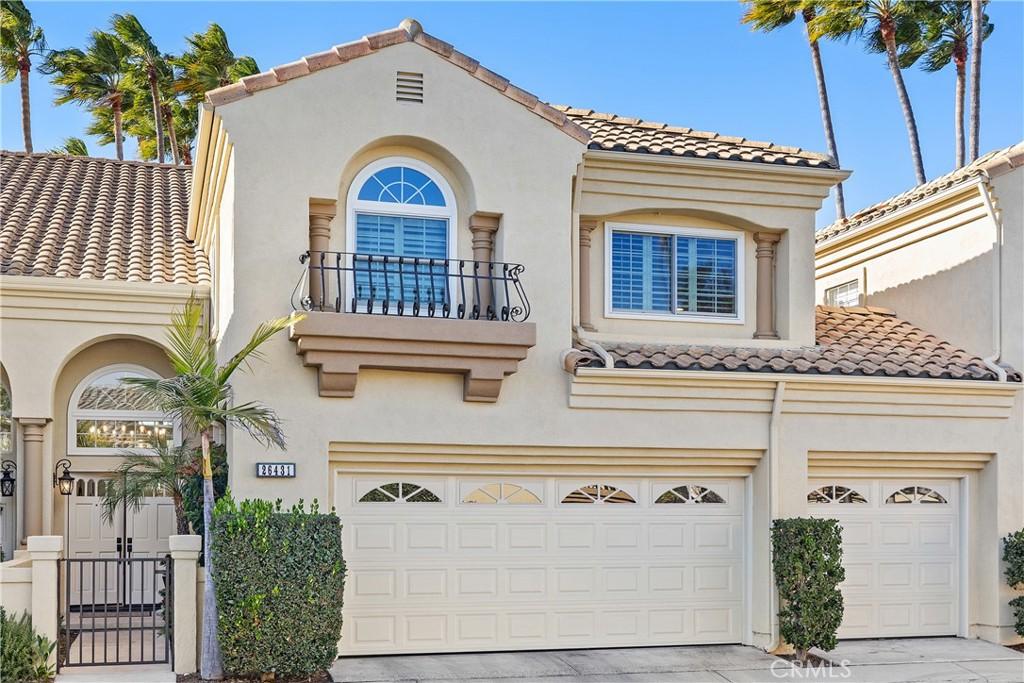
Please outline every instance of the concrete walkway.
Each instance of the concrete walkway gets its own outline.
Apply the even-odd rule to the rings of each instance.
[[[845,683],[908,683],[920,681],[994,682],[1021,683],[1024,679],[1024,654],[982,641],[951,638],[845,641],[825,657],[834,663],[832,671],[794,670],[787,661],[745,646],[700,646],[473,654],[389,656],[339,658],[330,671],[335,683],[373,683],[377,682],[438,683],[443,681],[520,683],[528,681],[607,682],[611,681],[713,683],[757,683],[779,681],[835,681]]]

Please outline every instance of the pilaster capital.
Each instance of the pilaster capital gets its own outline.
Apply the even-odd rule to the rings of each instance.
[[[767,232],[755,232],[753,236],[755,243],[758,247],[768,247],[773,248],[781,239],[782,235],[781,233]]]
[[[311,198],[309,200],[309,215],[312,220],[314,217],[329,220],[335,217],[337,212],[337,201],[334,199]]]
[[[16,420],[22,428],[23,437],[26,441],[33,442],[38,442],[42,440],[45,426],[51,421],[50,418],[41,418],[19,417]]]
[[[469,229],[475,236],[478,232],[484,235],[492,235],[499,229],[501,214],[482,212],[476,212],[469,217]]]
[[[579,223],[579,242],[581,247],[590,247],[592,242],[592,233],[598,226],[598,221],[591,219],[581,219]]]

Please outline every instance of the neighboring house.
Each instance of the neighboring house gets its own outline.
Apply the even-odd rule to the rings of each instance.
[[[969,165],[861,211],[820,231],[816,238],[816,286],[820,303],[866,305],[888,307],[957,345],[978,353],[993,363],[1020,369],[1024,363],[1024,141],[1010,147],[988,153]]]
[[[999,538],[1024,523],[1020,375],[995,372],[980,358],[875,307],[814,307],[814,216],[832,185],[848,176],[823,156],[789,147],[547,104],[408,22],[207,93],[194,168],[4,152],[2,205],[3,367],[11,395],[25,512],[23,534],[61,532],[66,508],[47,480],[55,460],[69,454],[75,475],[99,483],[117,461],[114,423],[135,447],[180,435],[125,392],[112,391],[121,373],[169,373],[161,352],[162,324],[192,291],[209,301],[211,332],[230,355],[260,321],[303,308],[309,316],[266,345],[265,362],[234,382],[238,398],[265,400],[281,414],[289,441],[285,452],[264,449],[242,434],[228,433],[231,489],[237,498],[320,499],[341,515],[348,569],[342,654],[396,653],[733,642],[769,647],[777,643],[769,550],[771,519],[807,515],[837,517],[846,529],[845,638],[953,634],[1009,642],[1014,636],[999,560]],[[100,525],[88,487],[73,498],[71,552],[109,553],[124,531]],[[293,478],[260,477],[258,463],[294,463]],[[146,533],[164,534],[161,498],[154,498]]]

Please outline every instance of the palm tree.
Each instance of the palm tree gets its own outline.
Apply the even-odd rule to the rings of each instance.
[[[178,100],[174,100],[168,105],[167,110],[169,114],[173,119],[173,129],[176,135],[172,140],[176,154],[176,163],[180,162],[188,165],[192,164],[192,150],[198,130],[198,111],[197,107],[184,104]]]
[[[966,160],[964,101],[966,88],[966,67],[971,29],[970,0],[946,0],[942,2],[931,3],[934,12],[925,19],[925,30],[919,45],[911,46],[901,54],[901,66],[906,67],[923,55],[924,59],[922,67],[926,72],[937,72],[946,67],[950,62],[954,63],[956,76],[954,110],[956,161],[956,168],[964,167]],[[983,39],[987,38],[994,28],[985,15]]]
[[[73,156],[88,156],[88,152],[86,144],[81,138],[75,137],[67,137],[61,146],[51,149],[50,152],[56,154],[63,154]]]
[[[981,78],[982,44],[984,39],[992,31],[983,12],[983,7],[987,0],[970,0],[971,8],[971,102],[970,125],[970,160],[974,161],[979,155],[980,121],[980,100]]]
[[[186,95],[190,103],[195,106],[202,102],[207,91],[229,84],[245,76],[260,72],[256,60],[249,56],[236,57],[230,48],[225,32],[217,23],[211,23],[205,33],[196,33],[186,38],[188,49],[173,62],[178,69],[178,76],[176,80],[176,90]]]
[[[911,0],[824,0],[818,13],[812,20],[809,28],[812,39],[828,38],[845,39],[855,36],[864,39],[868,51],[885,53],[903,113],[907,130],[915,173],[918,184],[923,184],[926,179],[916,121],[903,77],[899,61],[900,46],[912,45],[919,40],[921,33],[922,11],[926,8],[925,3],[916,3]]]
[[[164,56],[157,48],[152,38],[135,16],[131,14],[115,14],[110,21],[114,32],[129,49],[129,60],[144,76],[149,88],[157,151],[156,157],[161,164],[165,159],[164,115],[162,109],[161,83],[172,79],[172,71]]]
[[[84,51],[74,48],[54,52],[49,55],[42,71],[53,75],[52,82],[59,87],[55,104],[74,102],[92,109],[108,108],[112,114],[114,139],[117,159],[124,160],[122,121],[122,109],[127,85],[125,81],[131,69],[129,48],[116,36],[100,31],[92,31],[88,48]]]
[[[256,401],[236,404],[230,380],[236,370],[252,358],[259,358],[259,348],[273,336],[302,317],[294,315],[261,323],[256,329],[247,344],[223,365],[217,364],[217,347],[205,328],[202,303],[192,297],[183,309],[174,314],[167,333],[167,356],[176,374],[168,379],[130,378],[123,381],[138,387],[151,397],[158,409],[179,422],[185,432],[200,436],[202,454],[204,527],[212,530],[211,516],[214,498],[210,452],[214,429],[234,426],[242,429],[263,446],[284,447],[284,437],[278,416],[273,410]],[[221,679],[223,675],[217,631],[218,616],[212,571],[211,532],[204,535],[205,573],[201,674],[204,679]]]
[[[33,57],[46,55],[46,44],[43,29],[35,24],[29,11],[21,0],[5,0],[0,6],[0,82],[11,83],[18,76],[20,85],[23,136],[25,152],[33,153],[31,125],[29,79]]]
[[[156,495],[157,490],[172,498],[175,512],[177,534],[190,534],[190,527],[183,503],[183,491],[186,477],[190,475],[198,459],[196,449],[190,446],[158,445],[151,454],[127,453],[120,465],[114,471],[115,477],[108,483],[102,504],[104,521],[110,524],[118,507],[139,511],[146,497]]]
[[[807,27],[814,17],[820,0],[747,0],[748,8],[742,19],[743,23],[751,24],[755,30],[769,32],[791,23],[799,12]],[[838,166],[839,158],[818,41],[812,37],[809,30],[807,34],[818,93],[819,105],[829,154]],[[846,217],[844,197],[842,183],[838,183],[835,188],[835,197],[837,216],[840,220]]]

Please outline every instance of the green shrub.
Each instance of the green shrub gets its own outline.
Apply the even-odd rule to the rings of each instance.
[[[337,655],[337,646],[341,633],[345,565],[342,556],[340,519],[333,513],[320,514],[315,500],[307,513],[301,504],[283,512],[279,503],[251,499],[237,504],[227,494],[215,506],[213,524],[213,569],[219,612],[218,630],[225,672],[245,676],[271,672],[286,676],[304,676],[329,668]]]
[[[187,473],[182,489],[183,507],[194,534],[204,536],[203,503],[203,480],[201,466],[201,460],[198,459],[193,471]],[[213,444],[211,448],[211,463],[213,475],[214,497],[216,501],[224,495],[227,489],[228,469],[225,446],[218,444]],[[201,554],[199,560],[200,565],[205,565],[205,559]]]
[[[794,647],[801,662],[805,662],[808,650],[814,646],[827,651],[836,647],[836,634],[843,618],[844,609],[843,598],[838,586],[845,579],[845,571],[841,563],[842,557],[841,528],[834,519],[790,518],[774,520],[772,532],[773,564],[775,581],[779,591],[780,603],[779,617],[781,637]]]
[[[1024,590],[1024,529],[1008,534],[1004,539],[1003,560],[1006,564],[1005,576],[1010,587],[1017,590]],[[1009,602],[1015,614],[1015,630],[1018,635],[1024,636],[1024,596],[1019,596]]]
[[[36,633],[32,626],[30,614],[25,613],[18,619],[8,615],[4,609],[0,606],[0,679],[6,683],[25,683],[51,680],[55,674],[53,666],[47,663],[48,658],[55,648],[55,643]]]

